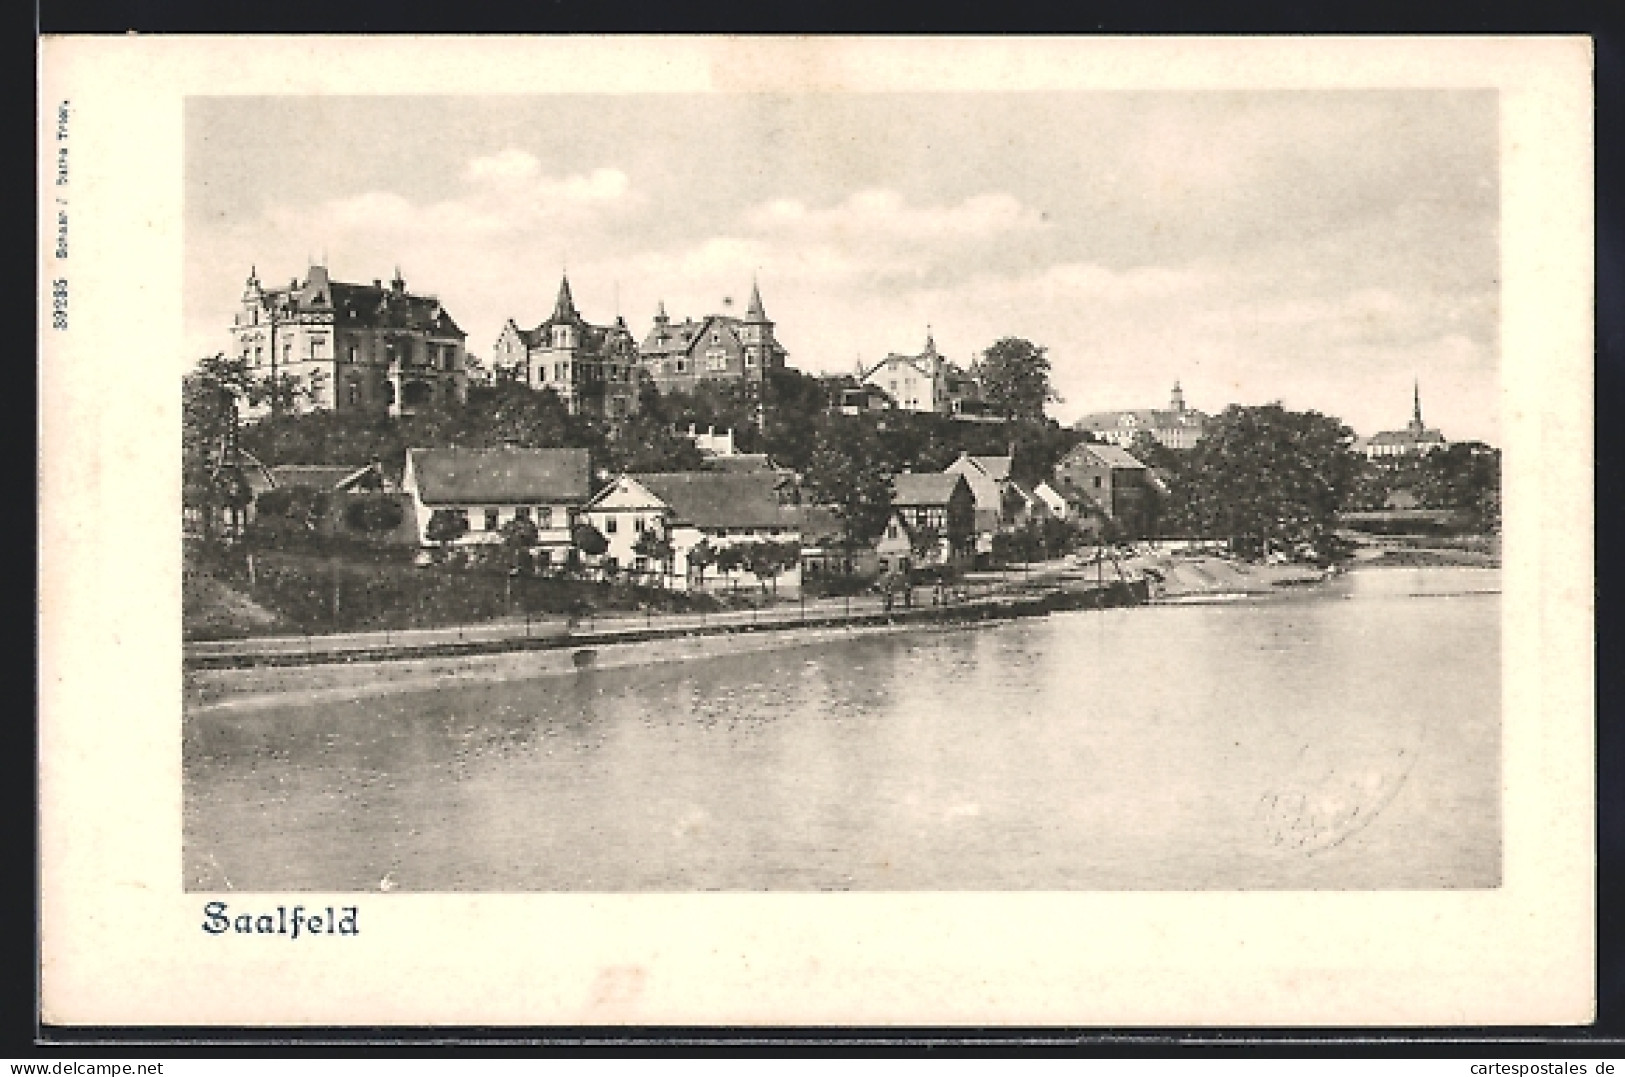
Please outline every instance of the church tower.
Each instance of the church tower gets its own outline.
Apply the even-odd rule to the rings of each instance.
[[[1176,380],[1172,390],[1170,405],[1171,410],[1177,413],[1181,413],[1185,411],[1186,406],[1180,382]]]
[[[1425,431],[1420,401],[1419,388],[1419,379],[1413,383],[1413,416],[1409,426],[1409,431],[1419,439]]]

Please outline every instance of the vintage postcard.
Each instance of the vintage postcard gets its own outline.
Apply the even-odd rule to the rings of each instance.
[[[1594,1013],[1591,497],[1591,51],[1587,39],[690,38],[59,38],[43,42],[40,129],[42,887],[44,1019],[57,1024],[309,1025],[1365,1025],[1586,1023]]]

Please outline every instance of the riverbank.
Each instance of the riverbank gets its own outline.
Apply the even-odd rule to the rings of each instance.
[[[189,713],[220,711],[243,712],[290,704],[311,704],[484,683],[581,674],[588,670],[604,670],[699,660],[815,645],[837,639],[963,629],[998,622],[991,621],[852,624],[839,627],[823,626],[744,634],[684,635],[621,642],[588,650],[590,661],[582,661],[583,648],[522,651],[349,662],[307,666],[276,665],[189,670],[184,674],[184,710]]]
[[[818,602],[744,614],[700,619],[666,616],[598,622],[586,626],[497,624],[412,634],[360,634],[189,646],[183,703],[188,712],[262,707],[292,701],[316,702],[427,689],[462,683],[579,673],[588,670],[701,659],[808,645],[846,636],[951,630],[1058,611],[1219,595],[1260,594],[1324,579],[1324,571],[1307,566],[1242,564],[1218,557],[1151,552],[1124,559],[1103,573],[1072,560],[1032,566],[1018,577],[974,581],[987,589],[980,597],[935,603],[930,588],[917,588],[913,607],[871,598]]]

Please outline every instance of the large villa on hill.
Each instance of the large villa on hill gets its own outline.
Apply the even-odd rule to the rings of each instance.
[[[435,296],[409,292],[399,270],[388,284],[376,279],[369,285],[332,280],[326,266],[316,265],[284,287],[266,287],[251,267],[231,329],[231,355],[242,359],[252,376],[283,381],[291,378],[303,391],[288,404],[295,410],[326,410],[399,416],[465,400],[467,387],[465,334]],[[244,408],[244,418],[259,418],[269,409],[264,403]]]

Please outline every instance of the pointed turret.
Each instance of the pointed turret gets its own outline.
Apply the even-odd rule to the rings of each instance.
[[[1413,424],[1419,430],[1424,428],[1420,402],[1419,387],[1419,378],[1413,384]]]
[[[657,301],[657,310],[654,319],[655,324],[660,325],[664,325],[668,323],[669,319],[663,300]]]
[[[751,294],[747,310],[746,321],[751,322],[764,323],[768,321],[763,305],[757,283],[753,277]]]
[[[1171,409],[1175,412],[1183,412],[1186,406],[1180,382],[1176,380],[1173,387],[1170,404]]]
[[[391,283],[393,289],[397,294],[405,292],[405,282],[399,266],[397,264]]]
[[[937,353],[931,326],[928,324],[924,351],[922,354],[926,356],[936,356]]]
[[[561,275],[561,282],[551,320],[555,322],[573,322],[579,319],[579,315],[574,305],[567,275]]]

